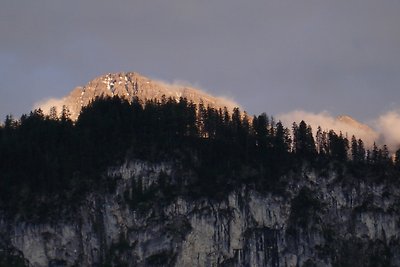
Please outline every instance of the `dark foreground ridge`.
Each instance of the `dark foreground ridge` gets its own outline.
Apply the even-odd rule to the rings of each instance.
[[[84,108],[76,122],[70,121],[67,109],[58,118],[55,112],[47,117],[38,109],[16,121],[9,116],[0,130],[0,234],[0,266],[18,265],[49,266],[187,266],[297,266],[395,266],[400,264],[399,222],[398,218],[400,165],[399,150],[393,162],[386,147],[366,149],[362,140],[352,137],[350,141],[341,133],[327,132],[318,129],[314,138],[311,127],[303,121],[289,129],[264,114],[250,118],[236,107],[233,111],[196,105],[183,98],[141,102],[136,99],[130,101],[116,97],[98,98]],[[36,248],[32,247],[35,242],[42,244]]]

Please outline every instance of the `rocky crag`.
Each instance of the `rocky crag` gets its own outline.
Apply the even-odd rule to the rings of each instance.
[[[82,108],[87,105],[97,97],[106,96],[117,96],[129,100],[135,97],[142,101],[151,100],[155,100],[160,101],[163,97],[176,99],[185,98],[197,104],[202,103],[207,107],[208,106],[215,108],[222,108],[226,107],[231,111],[237,104],[224,98],[212,96],[198,89],[189,86],[177,84],[171,84],[151,79],[139,74],[135,72],[123,72],[119,73],[110,73],[96,78],[89,82],[84,86],[76,87],[71,93],[59,100],[51,100],[40,104],[36,107],[41,109],[48,114],[53,106],[56,107],[58,112],[62,111],[64,105],[69,111],[72,119],[76,120]]]
[[[177,179],[183,174],[176,165],[168,162],[152,163],[136,160],[130,160],[120,166],[109,168],[107,178],[116,181],[115,191],[105,194],[90,194],[79,209],[63,217],[44,223],[2,219],[0,223],[0,262],[6,258],[19,266],[400,266],[399,190],[389,184],[377,184],[360,181],[347,183],[345,177],[339,177],[334,171],[323,175],[303,167],[301,174],[292,174],[284,177],[287,183],[285,191],[278,194],[259,192],[253,188],[242,186],[219,200],[176,198],[167,203],[159,203],[157,199],[149,200],[134,208],[130,203],[133,185],[140,185],[142,192],[160,185],[160,177]]]

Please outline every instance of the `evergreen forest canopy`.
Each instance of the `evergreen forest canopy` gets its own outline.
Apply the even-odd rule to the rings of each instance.
[[[178,101],[173,99],[151,100],[141,103],[137,98],[130,101],[116,97],[102,97],[83,108],[77,122],[70,121],[66,108],[59,118],[55,109],[47,116],[40,110],[36,110],[16,121],[9,115],[0,129],[0,209],[10,216],[19,216],[26,219],[37,219],[46,218],[56,211],[77,207],[87,194],[93,192],[114,192],[116,181],[106,176],[107,167],[120,165],[128,159],[136,159],[154,162],[167,161],[176,163],[182,171],[191,170],[187,180],[172,180],[167,177],[160,178],[160,187],[143,193],[140,186],[133,187],[135,197],[129,200],[133,207],[152,198],[168,201],[177,196],[196,198],[201,197],[222,198],[229,192],[244,184],[261,191],[267,191],[279,194],[285,191],[284,176],[290,173],[300,173],[305,165],[323,175],[333,170],[338,173],[338,179],[350,179],[352,183],[361,180],[378,183],[388,180],[397,184],[400,171],[400,149],[393,162],[386,146],[380,147],[375,146],[370,150],[365,148],[362,140],[353,137],[349,141],[343,134],[318,128],[314,137],[311,127],[304,122],[294,123],[290,130],[264,113],[250,118],[236,107],[232,112],[225,109],[215,109],[201,104],[197,105],[182,98]]]

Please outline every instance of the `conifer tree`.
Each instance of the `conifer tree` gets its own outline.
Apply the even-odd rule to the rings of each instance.
[[[351,139],[351,150],[352,160],[355,162],[359,162],[359,157],[358,144],[357,140],[354,135],[353,135]]]
[[[276,125],[276,129],[274,139],[273,146],[279,155],[287,154],[289,152],[290,148],[290,144],[291,142],[289,134],[289,130],[283,127],[283,125],[280,120]]]
[[[377,162],[378,164],[379,158],[379,151],[377,146],[375,142],[374,141],[373,148],[371,154],[371,159],[370,157],[371,162],[376,164]]]
[[[329,146],[330,156],[334,159],[343,162],[347,160],[348,141],[347,138],[343,137],[342,132],[338,135],[332,130],[328,132],[329,138]]]
[[[316,134],[316,147],[318,154],[322,155],[326,153],[324,153],[323,134],[322,127],[318,126]]]
[[[268,137],[268,127],[269,125],[267,115],[263,113],[257,117],[255,116],[254,115],[253,122],[253,128],[255,132],[257,145],[262,149],[263,149],[267,148],[268,144],[267,145]]]
[[[316,153],[316,149],[314,139],[312,133],[312,128],[303,121],[302,120],[297,128],[295,124],[293,126],[293,134],[295,141],[294,146],[296,154],[301,158],[308,159],[306,160],[311,160],[315,157]]]
[[[398,149],[395,153],[395,157],[394,164],[397,170],[400,170],[400,149]]]
[[[358,159],[360,162],[364,162],[365,160],[366,152],[365,150],[363,141],[360,139],[359,138],[357,144]]]

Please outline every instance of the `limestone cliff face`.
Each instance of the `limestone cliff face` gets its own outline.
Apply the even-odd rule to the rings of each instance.
[[[28,266],[95,266],[125,264],[129,266],[344,266],[344,262],[352,266],[400,266],[399,191],[387,185],[368,185],[362,182],[350,187],[341,184],[333,173],[323,178],[305,170],[301,176],[286,177],[288,185],[285,194],[260,193],[250,188],[242,187],[231,193],[222,200],[199,199],[195,200],[179,198],[167,203],[152,202],[150,207],[131,208],[127,202],[129,195],[126,190],[134,183],[140,184],[144,191],[159,182],[160,173],[173,177],[177,175],[173,165],[168,163],[152,163],[134,160],[108,170],[108,177],[117,181],[115,192],[103,195],[97,194],[90,195],[79,209],[66,218],[59,218],[55,221],[40,224],[21,221],[9,221],[3,218],[0,222],[0,256],[6,252],[24,261]]]
[[[94,79],[84,86],[75,88],[70,94],[60,100],[46,102],[38,105],[45,113],[49,113],[52,106],[56,107],[58,111],[61,111],[63,106],[67,107],[73,120],[76,120],[82,108],[87,105],[97,97],[102,96],[117,96],[129,100],[136,97],[142,101],[151,100],[155,99],[159,101],[163,97],[177,99],[181,97],[185,98],[197,104],[201,102],[206,106],[210,106],[216,108],[222,108],[226,107],[230,110],[239,105],[226,99],[212,96],[198,89],[189,86],[174,84],[169,84],[151,79],[134,72],[123,72],[119,73],[111,73],[98,77]]]

